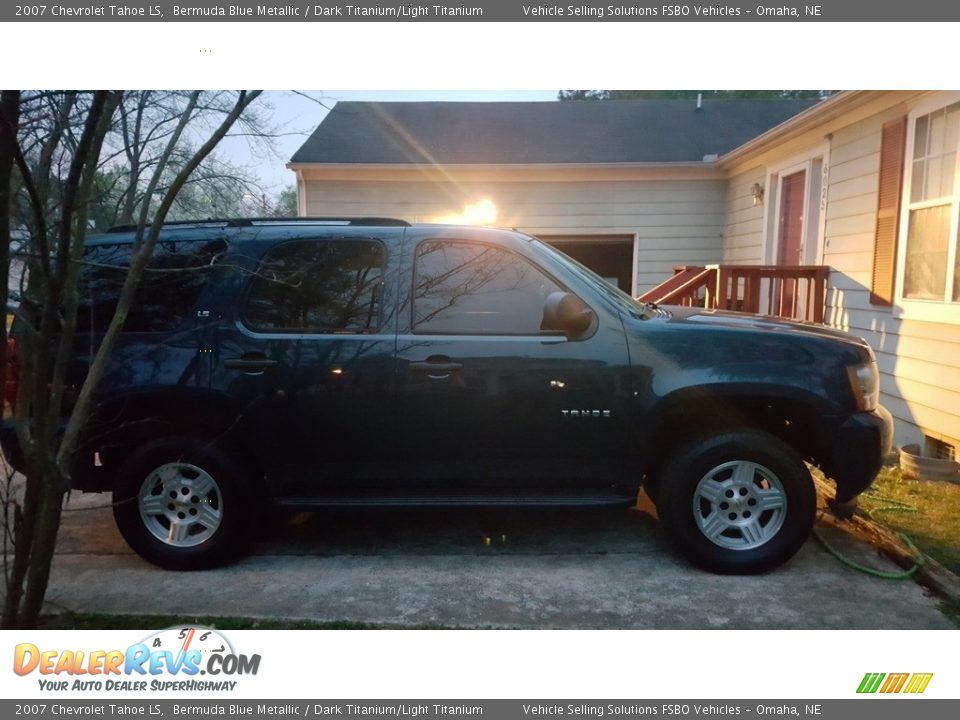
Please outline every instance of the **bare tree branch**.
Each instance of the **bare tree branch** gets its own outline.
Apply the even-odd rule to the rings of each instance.
[[[246,107],[258,97],[261,91],[241,91],[233,109],[209,138],[179,172],[173,185],[164,196],[147,236],[137,249],[122,289],[116,310],[80,391],[57,455],[57,463],[64,467],[77,444],[83,424],[87,417],[95,388],[105,370],[109,357],[131,305],[136,287],[152,254],[161,230],[164,219],[179,191],[196,168],[223,138]],[[137,232],[138,238],[142,238],[146,217],[142,216]]]

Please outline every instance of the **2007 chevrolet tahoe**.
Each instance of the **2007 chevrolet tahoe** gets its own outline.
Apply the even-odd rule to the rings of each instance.
[[[891,418],[878,404],[878,372],[873,353],[863,341],[833,329],[742,314],[640,304],[552,247],[520,232],[487,228],[408,224],[391,218],[243,220],[167,224],[106,373],[73,470],[73,486],[86,491],[113,491],[115,520],[129,545],[147,560],[170,569],[204,568],[226,562],[239,554],[269,503],[298,507],[378,505],[633,505],[643,485],[676,547],[694,563],[717,572],[761,572],[790,559],[809,535],[815,514],[815,492],[805,461],[815,464],[836,482],[838,501],[850,502],[871,483],[891,442]],[[135,237],[132,228],[119,228],[88,240],[81,282],[80,331],[68,374],[77,388],[113,312]],[[1,435],[9,458],[18,459],[15,435],[7,425]]]

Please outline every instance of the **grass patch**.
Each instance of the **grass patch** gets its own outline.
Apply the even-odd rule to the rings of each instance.
[[[379,630],[402,629],[422,630],[451,629],[440,625],[401,626],[345,621],[318,622],[298,620],[266,619],[208,616],[100,614],[65,613],[41,617],[38,629],[75,629],[86,630],[129,629],[156,630],[183,625],[198,625],[223,630],[248,630],[253,629],[276,630]]]
[[[952,483],[911,479],[903,477],[898,467],[885,467],[878,476],[872,487],[861,496],[860,507],[878,522],[892,529],[908,535],[918,548],[956,574],[960,574],[960,485]],[[960,614],[960,607],[954,610]]]

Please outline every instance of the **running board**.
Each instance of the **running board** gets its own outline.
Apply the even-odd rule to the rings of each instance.
[[[636,501],[636,497],[612,496],[578,497],[538,497],[520,498],[514,497],[451,496],[447,497],[398,497],[286,498],[274,500],[278,505],[286,507],[314,508],[355,507],[425,507],[448,506],[473,507],[573,507],[632,506]]]

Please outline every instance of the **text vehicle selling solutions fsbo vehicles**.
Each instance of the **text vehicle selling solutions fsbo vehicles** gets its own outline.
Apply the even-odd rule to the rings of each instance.
[[[819,466],[836,484],[838,502],[850,503],[871,483],[891,442],[891,416],[878,405],[878,371],[872,350],[861,340],[833,329],[742,314],[640,304],[552,247],[520,232],[487,228],[409,224],[384,218],[205,221],[167,224],[110,361],[73,465],[73,486],[83,491],[113,491],[115,522],[131,547],[150,562],[176,569],[212,567],[240,554],[269,504],[300,508],[390,505],[469,505],[632,506],[643,486],[656,505],[662,524],[680,552],[702,567],[721,572],[761,572],[790,559],[809,535],[815,514],[815,491],[805,461]],[[88,240],[81,278],[77,341],[68,370],[71,387],[78,388],[117,303],[136,233],[118,228]],[[8,457],[18,463],[15,433],[7,422],[1,435]]]

